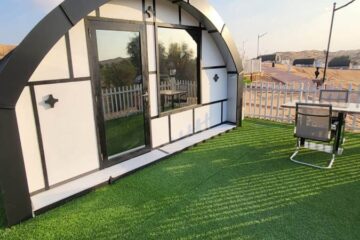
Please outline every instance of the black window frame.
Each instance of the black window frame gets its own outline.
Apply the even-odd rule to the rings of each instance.
[[[105,132],[105,120],[102,106],[101,92],[100,82],[96,80],[99,78],[98,59],[96,40],[96,30],[105,30],[122,31],[139,32],[140,36],[140,45],[143,79],[143,89],[144,93],[149,92],[149,81],[148,62],[147,55],[148,49],[147,45],[146,24],[142,22],[117,19],[113,19],[94,17],[87,17],[85,20],[85,29],[89,32],[86,35],[87,40],[90,68],[94,109],[96,129],[97,129],[100,169],[105,169],[152,151],[152,146],[150,124],[150,111],[148,98],[144,103],[144,127],[145,147],[139,150],[115,157],[111,159],[108,153]]]
[[[155,25],[155,45],[156,55],[157,89],[157,102],[158,112],[157,117],[161,118],[162,117],[169,116],[178,113],[183,112],[197,108],[201,105],[202,101],[201,90],[201,86],[202,54],[202,31],[204,30],[202,27],[178,25],[177,24],[157,23]],[[161,28],[175,29],[186,30],[191,30],[197,32],[197,40],[195,40],[197,44],[197,93],[198,99],[197,104],[187,106],[162,112],[161,100],[160,89],[161,78],[160,69],[160,63],[159,44],[159,40],[158,29]]]

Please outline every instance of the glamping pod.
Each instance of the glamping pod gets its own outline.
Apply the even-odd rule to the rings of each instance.
[[[0,172],[1,186],[8,224],[14,225],[64,201],[105,183],[110,179],[117,178],[179,151],[184,147],[241,124],[242,114],[242,101],[241,60],[228,29],[219,16],[206,0],[182,1],[154,0],[66,0],[47,15],[28,35],[19,46],[0,62]]]

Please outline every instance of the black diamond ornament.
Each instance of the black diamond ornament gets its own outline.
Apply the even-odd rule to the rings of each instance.
[[[218,75],[219,74],[215,74],[214,78],[213,78],[216,83],[219,79],[220,79]]]
[[[45,102],[46,104],[50,105],[51,108],[54,108],[56,103],[60,101],[59,100],[55,98],[54,98],[52,94],[50,94],[48,98]]]

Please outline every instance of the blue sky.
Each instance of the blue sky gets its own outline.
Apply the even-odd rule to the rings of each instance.
[[[240,51],[243,51],[243,42],[245,42],[245,52],[248,57],[252,57],[256,55],[258,33],[268,32],[268,34],[261,39],[260,52],[264,54],[277,51],[298,50],[309,50],[313,49],[322,50],[326,48],[333,0],[241,0],[209,0],[218,11],[229,27]],[[9,44],[18,44],[35,25],[40,20],[54,7],[63,0],[0,0],[0,43]],[[360,8],[360,0],[358,0],[348,7],[341,10],[336,15],[333,40],[331,50],[350,49],[360,49]],[[338,6],[347,2],[349,0],[337,0]]]
[[[257,37],[259,33],[269,32],[260,40],[260,53],[271,53],[276,51],[299,50],[326,50],[331,18],[332,8],[334,0],[230,0],[209,0],[218,11],[229,27],[237,43],[239,50],[243,52],[243,41],[245,41],[245,47],[246,55],[250,57],[256,56],[257,46]],[[337,50],[360,49],[360,7],[360,0],[357,0],[351,5],[341,10],[336,13],[331,50]],[[350,0],[337,0],[338,7]]]

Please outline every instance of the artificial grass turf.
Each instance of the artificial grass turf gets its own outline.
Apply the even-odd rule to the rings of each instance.
[[[324,171],[298,165],[289,161],[289,157],[294,150],[293,126],[259,120],[247,120],[243,127],[172,157],[123,179],[111,186],[101,188],[85,196],[10,229],[0,228],[0,239],[172,239],[176,238],[189,239],[199,238],[206,239],[224,239],[228,238],[249,239],[360,239],[360,231],[358,227],[360,221],[360,135],[348,133],[344,154],[338,157],[332,170]],[[330,155],[305,151],[298,157],[325,164]]]
[[[141,146],[145,145],[144,118],[143,114],[130,115],[130,116],[117,119],[111,120],[106,121],[105,129],[106,129],[107,150],[109,156],[115,155],[135,148]]]

